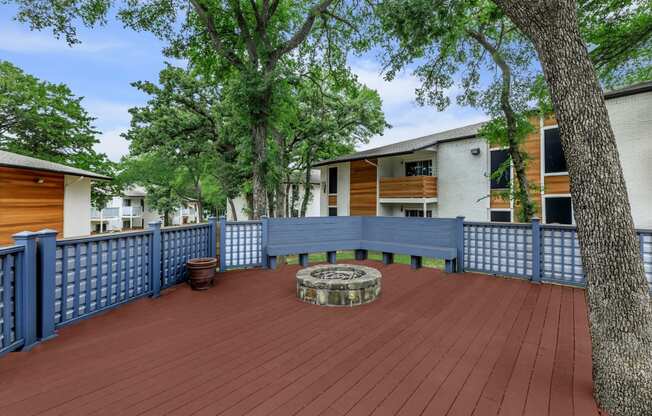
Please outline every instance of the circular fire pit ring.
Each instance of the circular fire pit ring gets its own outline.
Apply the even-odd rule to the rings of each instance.
[[[342,264],[332,265],[328,264],[309,267],[298,271],[296,276],[297,292],[297,297],[307,303],[329,306],[354,306],[372,302],[380,295],[382,274],[376,269],[362,265]]]

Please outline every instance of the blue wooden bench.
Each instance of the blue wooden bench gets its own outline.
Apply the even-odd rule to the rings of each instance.
[[[318,217],[320,218],[268,219],[267,245],[266,250],[269,267],[276,268],[276,256],[298,255],[300,264],[305,267],[309,264],[308,253],[326,252],[328,261],[332,263],[336,263],[336,251],[341,250],[355,250],[357,260],[367,259],[367,251],[378,251],[383,253],[383,263],[388,264],[393,262],[394,254],[410,255],[412,268],[421,268],[423,257],[439,258],[445,261],[446,271],[452,272],[458,269],[458,261],[461,256],[461,219],[402,218],[392,217]]]

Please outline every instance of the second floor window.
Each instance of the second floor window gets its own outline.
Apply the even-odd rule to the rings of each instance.
[[[502,174],[498,177],[495,176],[495,172],[499,171],[504,165],[509,158],[509,154],[507,149],[490,150],[490,155],[491,159],[490,163],[491,173],[491,189],[504,189],[508,188],[511,180],[511,167],[508,167],[502,171]]]
[[[337,167],[333,167],[329,168],[328,190],[329,195],[330,194],[337,194],[337,190],[338,174]]]
[[[563,173],[567,172],[567,168],[566,161],[561,144],[559,128],[544,129],[544,153],[545,173]]]
[[[424,161],[419,161],[405,162],[405,172],[406,176],[432,176],[432,160],[422,160]]]

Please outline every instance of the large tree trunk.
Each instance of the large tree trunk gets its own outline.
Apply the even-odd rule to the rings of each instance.
[[[228,203],[230,207],[232,214],[233,221],[238,221],[238,217],[236,208],[232,198],[227,198]]]
[[[256,120],[252,131],[254,151],[254,160],[252,168],[253,178],[253,200],[252,219],[259,219],[263,216],[268,215],[267,204],[267,195],[265,174],[266,170],[267,146],[266,142],[267,138],[267,120],[265,118]]]
[[[507,0],[495,1],[536,47],[550,91],[561,134],[562,147],[566,156],[570,178],[572,197],[584,270],[588,279],[587,293],[593,353],[594,394],[600,406],[613,416],[652,414],[652,313],[649,294],[616,144],[601,89],[578,28],[576,2],[572,0],[543,1]]]
[[[312,167],[311,167],[310,158],[306,166],[304,182],[304,193],[301,208],[300,217],[306,217],[307,208],[311,198],[312,187],[311,180],[311,173]]]

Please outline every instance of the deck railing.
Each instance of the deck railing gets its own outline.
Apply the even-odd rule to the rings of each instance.
[[[380,198],[433,198],[437,197],[437,177],[431,176],[407,176],[403,177],[381,177],[379,193]]]
[[[56,240],[56,231],[25,232],[14,235],[16,245],[0,249],[0,354],[17,349],[30,347],[37,342],[54,336],[57,328],[144,296],[158,296],[162,287],[167,287],[187,279],[186,262],[189,258],[217,256],[216,218],[210,218],[208,223],[162,228],[160,222],[151,222],[147,230],[68,239]]]

